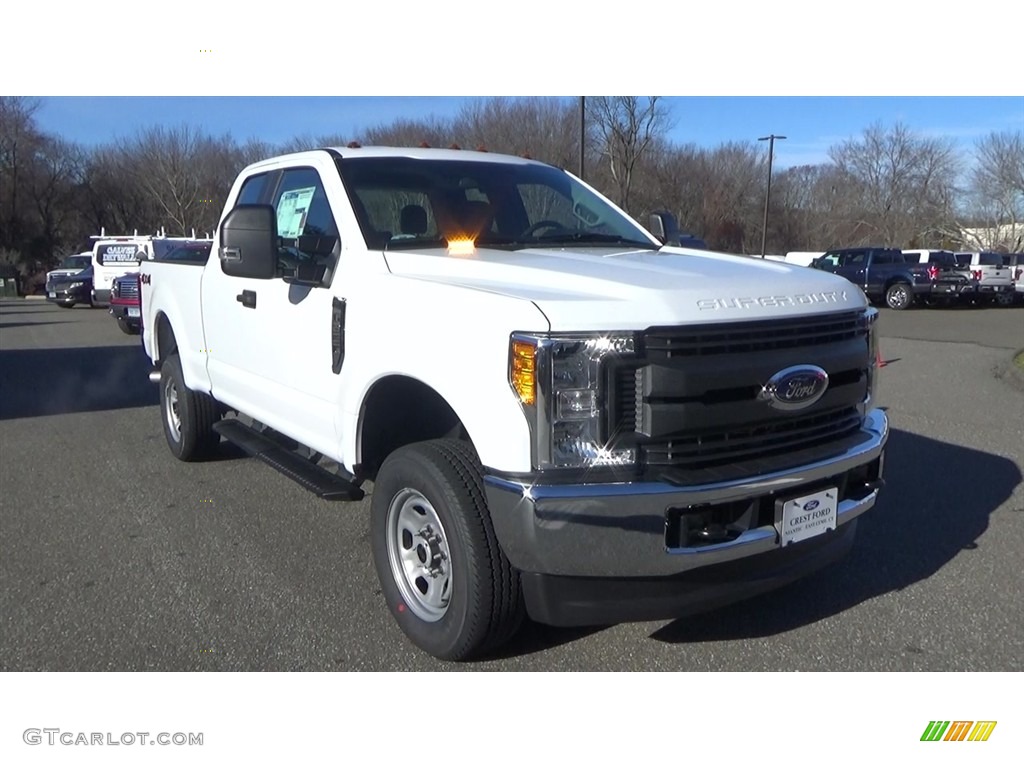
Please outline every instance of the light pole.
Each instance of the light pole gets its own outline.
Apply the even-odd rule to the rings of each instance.
[[[585,140],[585,96],[580,96],[580,137],[579,160],[579,178],[583,181],[584,174]]]
[[[768,214],[770,198],[773,156],[774,144],[775,140],[783,140],[788,137],[773,134],[766,137],[760,137],[757,141],[769,141],[768,177],[764,210],[761,253],[761,258],[765,259],[765,250],[767,230]]]

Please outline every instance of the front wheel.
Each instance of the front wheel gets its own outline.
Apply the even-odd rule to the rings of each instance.
[[[375,566],[386,602],[401,629],[415,645],[440,659],[462,661],[497,647],[514,635],[525,615],[518,576],[497,543],[483,492],[482,469],[472,446],[456,440],[445,439],[407,445],[393,452],[382,465],[375,482],[371,503],[371,538]]]
[[[168,446],[175,457],[183,461],[198,461],[209,457],[217,447],[220,437],[212,428],[219,418],[217,402],[207,394],[188,389],[185,385],[179,355],[171,354],[164,362],[161,369],[160,400],[163,427]]]
[[[885,298],[887,306],[894,310],[904,310],[910,307],[913,301],[913,295],[909,285],[905,283],[899,282],[891,285],[886,291]]]

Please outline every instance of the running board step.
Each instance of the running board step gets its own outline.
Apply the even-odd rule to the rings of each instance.
[[[331,501],[359,501],[365,496],[364,492],[350,480],[326,470],[282,446],[269,437],[234,419],[226,419],[213,424],[214,431],[252,456],[259,459],[323,499]]]

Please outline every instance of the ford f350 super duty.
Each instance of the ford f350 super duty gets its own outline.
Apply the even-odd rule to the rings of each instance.
[[[888,430],[886,415],[874,405],[877,312],[859,289],[835,275],[791,265],[665,246],[595,190],[563,170],[522,158],[454,149],[327,148],[270,159],[245,168],[231,188],[208,263],[141,262],[143,341],[160,388],[161,420],[170,451],[184,462],[208,458],[224,437],[324,498],[358,502],[372,481],[369,509],[372,552],[386,605],[411,642],[441,659],[463,659],[491,651],[513,636],[524,618],[564,626],[673,618],[759,594],[819,569],[847,553],[860,516],[877,502]]]

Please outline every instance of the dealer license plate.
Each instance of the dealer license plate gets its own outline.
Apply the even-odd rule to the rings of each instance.
[[[136,307],[128,307],[127,310],[127,315],[130,317],[140,317],[140,309]]]
[[[838,489],[833,487],[808,495],[788,500],[783,503],[780,527],[781,546],[808,539],[836,528],[838,500]]]
[[[48,295],[49,298],[56,298],[56,293],[54,292],[49,292]]]

